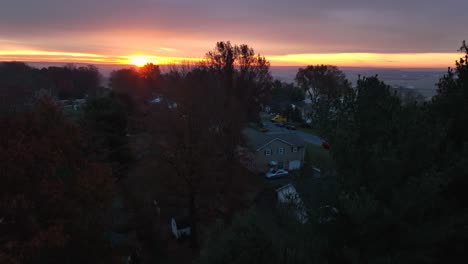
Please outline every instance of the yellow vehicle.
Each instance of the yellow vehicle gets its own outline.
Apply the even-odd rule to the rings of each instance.
[[[287,118],[284,117],[280,115],[277,115],[271,119],[271,122],[287,122]]]

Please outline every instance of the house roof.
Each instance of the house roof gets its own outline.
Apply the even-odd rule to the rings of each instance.
[[[270,133],[262,133],[257,131],[253,129],[246,129],[245,133],[249,140],[250,144],[254,147],[256,151],[258,151],[270,144],[272,142],[279,140],[284,142],[292,146],[304,146],[305,144],[304,140],[293,132],[276,134]]]
[[[279,192],[285,189],[290,189],[295,191],[296,192],[297,192],[296,189],[293,184],[289,183],[285,185],[280,187],[275,190],[277,192]]]

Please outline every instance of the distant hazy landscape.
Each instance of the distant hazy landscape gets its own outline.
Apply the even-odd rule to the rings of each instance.
[[[446,73],[447,69],[395,69],[373,68],[355,68],[343,67],[341,68],[348,78],[354,85],[359,77],[360,76],[373,76],[378,75],[379,79],[392,86],[397,87],[403,87],[416,90],[424,96],[427,97],[432,97],[436,91],[436,84],[441,77]],[[296,74],[299,68],[305,66],[272,66],[271,70],[273,77],[285,82],[293,82]],[[124,65],[96,64],[100,71],[104,77],[104,82],[103,84],[107,86],[107,79],[112,71],[127,67],[135,67],[131,65]],[[50,63],[30,62],[29,65],[36,67],[45,67],[53,65],[59,66],[63,66],[65,63],[58,63],[54,64]],[[160,67],[165,71],[164,70],[164,66]]]
[[[436,84],[441,77],[446,73],[447,69],[395,69],[373,68],[352,68],[342,67],[341,70],[346,74],[348,78],[354,85],[360,76],[373,76],[378,75],[379,79],[383,81],[387,84],[396,87],[402,87],[416,90],[424,96],[427,97],[432,97],[436,91]],[[292,82],[299,67],[275,67],[271,67],[272,75],[276,78],[288,82]]]

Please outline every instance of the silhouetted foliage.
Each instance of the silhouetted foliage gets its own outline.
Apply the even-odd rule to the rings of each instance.
[[[0,87],[9,86],[20,86],[25,87],[36,90],[49,88],[48,83],[44,76],[41,73],[41,71],[26,64],[21,62],[0,62]]]
[[[161,81],[161,73],[160,69],[158,65],[151,64],[147,64],[140,68],[131,68],[118,70],[111,73],[110,80],[110,86],[115,93],[121,94],[125,94],[129,96],[135,101],[141,102],[150,99],[155,93],[160,91]]]
[[[49,83],[47,79],[39,70],[20,62],[0,62],[0,115],[5,114],[12,114],[20,112],[25,112],[32,111],[35,101],[40,95],[42,91],[49,91]]]
[[[144,89],[147,90],[151,91],[153,93],[160,91],[161,81],[161,71],[158,65],[155,65],[151,63],[149,63],[140,68],[139,67],[139,72],[143,81]]]
[[[467,94],[468,66],[464,58],[457,62],[456,70],[449,70],[447,75],[440,80],[438,93],[429,104],[403,104],[392,90],[374,77],[359,80],[353,95],[345,98],[337,108],[328,134],[332,153],[338,167],[337,170],[341,180],[340,210],[343,230],[343,256],[349,263],[358,262],[375,263],[385,261],[400,263],[443,263],[455,261],[463,256],[463,250],[467,245],[467,234],[460,223],[466,222],[468,215],[466,208],[461,202],[464,197],[461,193],[468,187],[466,170],[462,169],[466,166],[467,154],[466,149],[468,128],[464,109],[468,103]]]
[[[219,80],[219,76],[205,67],[194,67],[189,72],[176,71],[175,69],[166,76],[165,86],[170,87],[168,94],[164,94],[164,100],[169,100],[177,103],[177,107],[169,107],[163,103],[154,105],[147,122],[156,141],[153,148],[161,153],[156,157],[164,169],[165,183],[179,200],[180,212],[187,208],[192,230],[191,243],[195,249],[198,245],[198,224],[203,221],[209,221],[217,217],[228,217],[238,208],[242,205],[245,178],[250,174],[242,167],[237,149],[242,143],[242,130],[245,125],[242,117],[244,112],[235,112],[226,111],[225,102],[229,100],[225,86]]]
[[[128,115],[124,107],[116,97],[101,97],[88,100],[83,110],[83,116],[81,123],[87,134],[88,141],[88,154],[90,159],[101,162],[108,162],[112,165],[113,171],[113,175],[118,178],[123,177],[129,165],[133,160],[129,145],[127,134],[128,120]]]
[[[71,64],[64,67],[53,67],[43,68],[41,71],[51,82],[53,94],[58,96],[61,99],[79,99],[84,98],[87,96],[94,96],[100,84],[101,76],[97,68],[91,65],[77,67]]]
[[[52,96],[61,99],[81,99],[90,96],[95,96],[100,84],[101,76],[98,70],[95,66],[85,66],[77,67],[73,65],[69,65],[64,67],[52,67],[44,68],[40,70],[19,62],[2,62],[0,65],[0,113],[11,113],[32,111],[34,105],[39,98],[43,96]]]
[[[247,45],[243,44],[239,46],[233,45],[229,42],[218,42],[213,50],[206,54],[208,68],[221,76],[221,79],[225,86],[227,91],[227,99],[236,101],[241,107],[247,107],[247,115],[245,118],[250,121],[259,121],[259,115],[262,105],[265,105],[271,99],[272,79],[271,75],[269,71],[270,64],[263,56],[255,54],[254,50]]]
[[[298,105],[302,105],[305,98],[305,92],[301,89],[295,86],[291,83],[283,83],[277,80],[273,84],[272,93],[272,97],[270,105],[273,113],[284,113],[285,110],[293,104]]]
[[[302,114],[300,109],[296,106],[288,105],[284,111],[280,113],[285,117],[286,117],[288,121],[292,122],[296,122],[299,123],[303,122]]]
[[[296,81],[303,90],[309,94],[311,100],[314,102],[318,99],[330,101],[340,98],[344,91],[349,85],[344,73],[335,66],[327,65],[319,65],[315,66],[308,66],[305,68],[300,68],[296,76]]]
[[[261,224],[265,224],[259,219],[258,215],[252,213],[244,216],[238,216],[229,227],[224,226],[218,223],[217,228],[213,231],[202,252],[200,261],[205,264],[238,263],[276,263],[279,257],[278,253],[274,247],[272,239],[269,234]]]
[[[1,169],[0,180],[0,263],[81,263],[88,262],[111,263],[111,250],[105,238],[106,226],[106,214],[112,194],[112,181],[110,168],[100,163],[90,162],[83,156],[82,139],[78,128],[64,119],[60,109],[52,101],[43,99],[39,104],[36,112],[4,118],[0,120],[0,165]]]
[[[129,68],[127,69],[122,69],[114,71],[111,74],[109,82],[111,88],[115,93],[122,94],[127,94],[136,97],[140,98],[141,97],[146,97],[150,95],[146,91],[142,90],[142,81],[141,77],[136,68]]]

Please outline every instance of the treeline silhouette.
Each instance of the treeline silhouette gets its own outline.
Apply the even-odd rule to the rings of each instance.
[[[0,63],[0,126],[0,263],[186,263],[192,261],[202,263],[443,263],[463,261],[468,247],[468,211],[463,198],[467,185],[468,148],[468,49],[464,42],[461,48],[464,57],[439,81],[437,95],[429,100],[409,96],[404,98],[375,76],[360,78],[354,89],[338,67],[327,65],[309,66],[298,70],[295,84],[274,82],[269,70],[270,63],[247,45],[234,45],[229,42],[218,42],[201,63],[175,65],[164,73],[154,64],[113,71],[109,80],[110,89],[100,87],[101,77],[97,68],[68,66],[36,69],[19,62]],[[297,184],[304,184],[300,195],[307,208],[307,223],[299,223],[294,217],[294,208],[273,204],[262,206],[256,195],[267,192],[261,178],[244,168],[252,153],[243,132],[249,123],[261,122],[260,111],[269,108],[299,122],[303,117],[291,104],[299,105],[306,97],[312,102],[309,117],[329,147],[334,166],[323,171],[324,179],[313,179],[305,173],[297,178]],[[175,243],[168,229],[169,219],[180,214],[187,218],[191,229],[189,241]],[[72,111],[65,111],[61,101],[85,98],[85,103]]]

